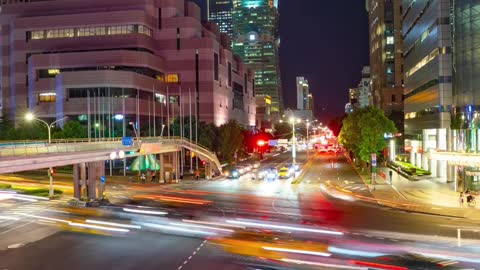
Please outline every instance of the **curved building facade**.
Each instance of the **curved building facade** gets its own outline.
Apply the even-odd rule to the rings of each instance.
[[[3,110],[13,119],[21,118],[27,111],[33,111],[38,118],[54,120],[67,116],[89,127],[91,136],[122,136],[117,132],[134,123],[143,135],[160,135],[162,126],[177,117],[193,115],[201,121],[210,122],[220,125],[234,118],[245,126],[255,125],[255,100],[252,75],[238,59],[234,57],[215,25],[201,24],[199,6],[183,0],[107,0],[101,1],[87,0],[47,1],[14,4],[3,6],[0,19],[1,25],[2,71],[1,75]]]

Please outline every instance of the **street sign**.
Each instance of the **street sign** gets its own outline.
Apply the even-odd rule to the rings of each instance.
[[[371,155],[371,165],[372,167],[376,167],[377,165],[376,155],[377,154],[373,153]]]
[[[133,144],[133,138],[131,137],[122,137],[122,145],[125,146],[132,146]]]
[[[105,176],[100,176],[100,183],[105,184]]]
[[[277,146],[278,144],[278,140],[269,140],[268,143],[269,146]]]

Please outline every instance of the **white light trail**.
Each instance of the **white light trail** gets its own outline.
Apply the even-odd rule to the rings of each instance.
[[[89,223],[103,225],[107,225],[116,227],[127,228],[137,229],[141,229],[141,226],[138,225],[124,224],[112,222],[101,221],[97,220],[92,220],[88,219],[87,218],[86,223]]]
[[[277,229],[306,232],[317,233],[325,234],[338,235],[343,235],[343,233],[342,232],[326,230],[316,229],[305,228],[288,226],[270,224],[260,223],[251,222],[245,221],[232,220],[228,220],[225,222],[230,223],[237,224],[254,227],[270,228]]]
[[[87,224],[72,222],[67,223],[71,226],[78,227],[93,229],[103,230],[107,231],[122,232],[129,232],[129,230],[128,229],[116,228],[107,227],[103,226]]]
[[[289,253],[301,254],[310,255],[320,256],[327,257],[331,256],[331,254],[323,252],[319,252],[306,250],[290,249],[285,248],[267,247],[262,247],[262,249],[273,251]]]
[[[123,211],[127,212],[143,214],[160,215],[166,215],[169,213],[160,211],[145,210],[133,209],[127,208],[123,208]]]

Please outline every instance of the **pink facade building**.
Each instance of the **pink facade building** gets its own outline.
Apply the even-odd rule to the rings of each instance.
[[[20,119],[28,110],[40,118],[52,120],[67,116],[72,120],[77,120],[89,128],[91,134],[110,136],[116,130],[125,129],[131,121],[142,131],[142,136],[160,134],[163,125],[181,115],[199,117],[199,121],[220,125],[233,118],[246,127],[255,125],[255,94],[253,86],[253,76],[230,50],[228,38],[219,32],[215,24],[201,24],[200,9],[195,3],[178,0],[52,0],[48,1],[17,3],[2,6],[0,19],[1,25],[1,101],[2,111],[13,119]]]

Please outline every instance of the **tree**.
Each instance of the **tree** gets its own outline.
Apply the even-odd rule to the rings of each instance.
[[[83,138],[87,137],[87,133],[78,121],[69,121],[65,123],[61,132],[61,138]]]
[[[372,107],[365,108],[356,110],[345,118],[343,121],[343,125],[339,135],[339,142],[342,144],[363,162],[369,162],[371,153],[378,153],[386,147],[387,145],[383,135],[386,133],[396,133],[397,131],[393,122],[386,117],[380,109]]]
[[[242,127],[234,120],[232,120],[227,123],[219,127],[218,137],[218,147],[217,152],[219,155],[220,159],[226,162],[231,163],[234,159],[235,153],[241,151],[243,148],[243,140],[244,140]]]
[[[203,146],[206,147],[212,151],[217,151],[215,150],[219,147],[217,145],[218,129],[212,122],[208,124],[204,122],[200,122],[198,126],[198,143]],[[192,125],[192,129],[194,129],[194,122]],[[195,132],[192,137],[195,138]]]
[[[274,136],[280,139],[290,139],[292,136],[292,127],[290,123],[284,122],[279,122],[274,125]]]

